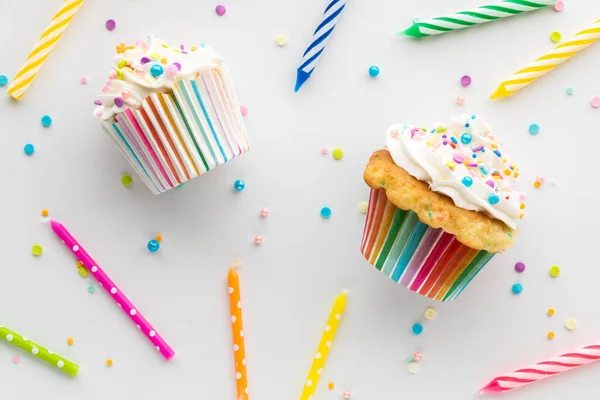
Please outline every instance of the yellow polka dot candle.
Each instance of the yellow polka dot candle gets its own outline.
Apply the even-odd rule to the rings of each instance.
[[[336,333],[342,317],[344,313],[347,301],[346,297],[347,291],[344,291],[336,298],[315,356],[314,356],[312,365],[307,378],[304,384],[304,389],[299,400],[311,400],[315,391]]]
[[[233,346],[235,366],[235,378],[237,390],[237,395],[236,400],[248,400],[248,386],[246,362],[244,335],[242,317],[242,306],[239,282],[239,275],[235,269],[231,268],[228,277],[228,286],[230,303],[231,323],[233,338]]]

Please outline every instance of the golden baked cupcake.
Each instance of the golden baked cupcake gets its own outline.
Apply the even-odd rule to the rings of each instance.
[[[519,174],[517,166],[508,160],[502,146],[485,121],[475,114],[451,119],[447,124],[437,123],[430,129],[400,124],[391,126],[386,134],[387,149],[376,151],[371,157],[364,173],[365,182],[371,187],[369,206],[361,247],[361,251],[367,260],[390,279],[424,296],[441,301],[449,301],[457,297],[494,255],[512,246],[519,232],[517,221],[524,217],[525,195],[515,190],[515,181]]]

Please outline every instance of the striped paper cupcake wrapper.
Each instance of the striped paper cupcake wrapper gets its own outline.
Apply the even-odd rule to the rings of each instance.
[[[421,295],[444,302],[455,299],[494,255],[483,250],[475,250],[459,242],[454,235],[446,232],[442,228],[435,229],[420,221],[416,213],[399,209],[388,200],[384,189],[371,189],[369,207],[361,247],[361,251],[370,264],[394,281]]]
[[[194,80],[187,79],[178,81],[173,89],[166,93],[155,93],[145,98],[140,108],[127,108],[103,124],[105,129],[117,144],[120,150],[150,190],[155,194],[162,193],[235,158],[247,151],[249,147],[239,105],[227,69],[222,66],[218,66],[211,69],[206,69]]]

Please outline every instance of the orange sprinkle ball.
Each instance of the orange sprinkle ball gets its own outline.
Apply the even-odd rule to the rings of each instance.
[[[83,263],[79,260],[77,260],[75,264],[77,268],[78,267],[79,268],[83,266]]]
[[[549,308],[547,311],[547,315],[549,316],[553,316],[555,314],[555,310],[553,308]]]
[[[156,241],[160,243],[162,240],[163,239],[161,235],[157,235],[155,238]]]
[[[107,359],[106,362],[106,366],[111,367],[113,364],[113,360],[111,359]]]
[[[70,346],[74,344],[74,339],[70,337],[67,340],[67,344]]]
[[[336,385],[332,382],[331,381],[328,385],[328,389],[331,391],[332,390],[334,390],[335,386]]]
[[[41,214],[43,217],[47,217],[49,214],[48,210],[47,209],[43,209],[41,212]]]
[[[162,64],[165,65],[167,64],[168,60],[166,58],[162,58],[161,61]]]
[[[556,334],[552,331],[550,331],[549,333],[548,331],[547,338],[551,340],[552,339],[554,339],[555,335]]]
[[[520,209],[522,209],[522,210],[526,208],[524,207],[526,207],[524,203],[521,203],[520,205]]]

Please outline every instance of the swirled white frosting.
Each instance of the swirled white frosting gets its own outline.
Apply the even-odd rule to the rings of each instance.
[[[502,146],[492,132],[491,128],[481,117],[473,115],[452,118],[447,124],[437,123],[430,129],[402,124],[397,124],[390,127],[387,133],[387,147],[395,163],[417,179],[429,183],[431,190],[441,193],[451,198],[457,206],[464,209],[482,212],[493,218],[500,220],[512,229],[517,229],[517,221],[525,215],[523,211],[525,195],[515,190],[515,181],[519,173],[517,166],[509,162]]]
[[[177,81],[187,78],[193,79],[203,70],[212,68],[224,61],[211,48],[203,46],[199,48],[195,47],[185,50],[183,46],[177,47],[172,47],[166,44],[163,40],[157,39],[150,35],[147,41],[142,41],[130,46],[123,44],[117,46],[117,55],[114,59],[113,67],[109,76],[109,80],[95,102],[97,106],[94,111],[95,116],[105,120],[122,111],[127,107],[139,107],[145,97],[156,92],[164,92],[172,88]]]

